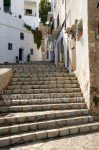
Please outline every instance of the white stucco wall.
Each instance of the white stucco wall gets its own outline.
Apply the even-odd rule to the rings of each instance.
[[[36,28],[39,27],[40,18],[39,17],[39,2],[41,1],[37,0],[38,1],[34,0],[11,0],[11,11],[12,15],[16,17],[16,18],[20,18],[19,17],[20,14],[23,21],[24,19],[25,23],[26,23],[32,27],[32,28]],[[32,9],[34,15],[35,13],[36,15],[35,17],[31,16],[26,16],[25,13],[25,9]],[[1,8],[0,10],[3,11],[3,0],[0,0],[0,8]]]
[[[0,0],[0,11],[3,11],[3,0]]]
[[[35,55],[31,56],[32,61],[36,56],[36,60],[40,60],[41,59],[40,54],[41,52],[38,50],[37,49],[36,44],[34,44],[33,34],[32,34],[29,32],[27,30],[23,25],[24,25],[23,21],[19,19],[14,17],[14,16],[0,12],[0,44],[1,42],[0,47],[0,63],[7,62],[15,62],[15,57],[18,56],[19,56],[19,48],[23,48],[24,49],[23,56],[24,54],[23,58],[24,57],[23,61],[27,61],[27,55],[30,54],[30,49],[33,49],[34,50],[34,54]],[[8,50],[8,43],[12,43],[13,45],[13,50]],[[24,40],[20,40],[20,32],[24,33]]]
[[[11,11],[13,15],[18,15],[16,16],[22,15],[23,17],[24,13],[24,0],[11,0]]]
[[[28,16],[23,16],[22,18],[27,25],[29,25],[34,29],[38,27],[39,27],[39,25],[40,19],[38,17]]]
[[[61,40],[63,38],[64,54],[64,63],[66,68],[67,66],[67,43],[66,39],[67,35],[66,36],[65,31],[63,27],[62,31],[61,31],[59,36],[57,40],[56,39],[55,50],[55,63],[57,66],[58,62],[58,51],[57,47],[58,49],[58,44]]]
[[[67,26],[69,27],[73,25],[75,21],[75,19],[81,20],[82,18],[83,24],[83,35],[79,41],[76,41],[76,70],[75,72],[77,76],[78,80],[80,84],[81,89],[87,104],[89,105],[89,101],[90,83],[89,66],[89,55],[88,38],[88,13],[87,4],[87,0],[79,0],[73,1],[75,0],[69,0],[67,4],[67,15],[68,13]]]

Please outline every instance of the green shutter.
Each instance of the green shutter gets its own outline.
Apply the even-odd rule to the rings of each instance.
[[[4,0],[4,6],[10,6],[11,4],[11,0]]]

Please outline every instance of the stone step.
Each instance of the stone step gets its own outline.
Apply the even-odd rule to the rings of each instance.
[[[54,81],[40,81],[36,80],[38,81],[16,81],[18,82],[13,81],[13,83],[11,80],[10,85],[42,85],[55,84],[78,84],[78,81],[76,80],[62,80],[58,81],[60,80]]]
[[[24,77],[22,74],[22,77],[20,73],[17,78],[17,75],[14,75],[13,79],[12,77],[12,82],[23,81],[55,81],[59,80],[57,81],[62,80],[77,80],[77,78],[75,77],[33,77],[30,75],[25,75],[24,73]]]
[[[53,68],[55,69],[49,68],[30,68],[28,67],[24,68],[21,67],[14,69],[14,73],[15,71],[20,73],[21,72],[26,72],[24,73],[31,72],[31,73],[34,72],[40,73],[41,71],[41,73],[45,72],[49,73],[48,72],[52,73],[53,72],[60,72],[67,73],[69,72],[65,69],[59,68]]]
[[[20,89],[43,89],[56,88],[77,88],[80,86],[77,84],[50,84],[46,85],[48,84],[44,85],[45,84],[41,85],[8,85],[7,89],[9,90]]]
[[[50,93],[42,94],[43,93],[39,94],[10,94],[2,95],[3,99],[6,100],[10,100],[15,99],[13,100],[18,99],[38,99],[42,98],[40,99],[49,98],[66,98],[79,97],[77,98],[82,97],[82,93],[80,92],[74,92],[72,93],[52,93],[48,94]]]
[[[75,126],[71,125],[73,126],[64,127],[66,126],[60,128],[54,129],[44,130],[33,132],[35,131],[30,132],[26,133],[28,132],[22,134],[18,134],[11,136],[7,136],[0,138],[0,147],[4,147],[13,145],[17,144],[21,144],[23,143],[36,141],[49,138],[52,138],[65,136],[72,135],[80,133],[84,133],[94,131],[99,131],[99,122],[92,122],[94,123],[90,123],[80,124]]]
[[[41,130],[45,129],[46,130],[56,128],[54,129],[65,126],[66,128],[66,126],[75,125],[86,123],[89,123],[94,121],[94,118],[91,116],[79,116],[81,117],[68,118],[60,119],[56,119],[47,121],[45,120],[46,121],[35,122],[22,124],[7,126],[0,127],[0,135],[1,137],[4,136],[14,135],[18,133],[30,132],[31,131]]]
[[[25,73],[22,71],[21,75],[25,75],[24,74],[27,76],[38,77],[75,77],[75,74],[74,73],[70,74],[69,73],[59,72],[60,73],[57,72],[53,73],[55,72],[52,73],[48,72],[50,73],[42,72],[44,73],[40,73],[34,72],[36,73],[32,72],[27,72]],[[19,75],[21,73],[17,71],[18,72],[13,72],[13,75],[17,75],[15,74]]]
[[[4,93],[7,94],[33,94],[48,93],[68,93],[77,92],[81,92],[81,89],[79,88],[56,88],[42,89],[28,89],[30,88],[25,85],[24,87],[23,85],[21,89],[6,90]]]
[[[23,112],[19,113],[20,112],[16,113],[10,113],[4,114],[6,113],[1,113],[2,116],[0,118],[0,126],[5,126],[18,124],[31,122],[49,120],[66,118],[70,118],[82,116],[88,116],[89,114],[89,110],[87,109],[75,109],[71,110],[59,110],[45,111],[29,112],[25,112],[21,113]]]
[[[62,103],[60,104],[65,103],[75,103],[79,102],[77,103],[84,102],[84,98],[82,97],[78,97],[80,98],[56,98],[42,99],[31,99],[27,100],[27,99],[13,100],[0,100],[0,106],[5,106],[5,105],[9,106],[12,105],[10,106],[15,105],[26,105],[41,104],[57,104]]]
[[[60,104],[62,103],[58,104],[50,104],[36,105],[24,105],[10,106],[3,106],[0,108],[0,112],[2,113],[17,112],[28,112],[33,111],[31,112],[36,111],[40,111],[55,110],[66,110],[70,109],[68,110],[73,109],[86,109],[87,108],[86,103],[82,103],[84,102],[80,103],[69,103],[65,104],[67,103],[64,103]]]
[[[48,73],[43,72],[45,73],[40,73],[34,72],[36,73],[32,72],[27,72],[25,73],[23,72],[19,74],[18,72],[14,73],[13,72],[13,76],[16,78],[21,77],[22,79],[22,76],[29,77],[75,77],[75,74],[72,73],[72,74],[60,72],[59,73],[57,72],[53,73],[55,72],[51,73],[50,72]],[[24,74],[25,74],[25,75],[24,76]]]

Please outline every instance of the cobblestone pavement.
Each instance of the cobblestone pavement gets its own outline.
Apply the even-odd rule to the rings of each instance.
[[[99,150],[99,132],[96,133],[86,134],[79,135],[63,138],[56,139],[44,141],[32,143],[25,144],[18,147],[18,146],[11,148],[8,149],[11,150]]]

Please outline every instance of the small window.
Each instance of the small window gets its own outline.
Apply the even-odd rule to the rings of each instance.
[[[26,15],[32,15],[32,10],[30,9],[26,9]]]
[[[33,55],[33,49],[30,49],[30,54]]]
[[[23,40],[24,40],[24,33],[20,33],[20,39]]]
[[[8,50],[12,50],[12,43],[8,43]]]

